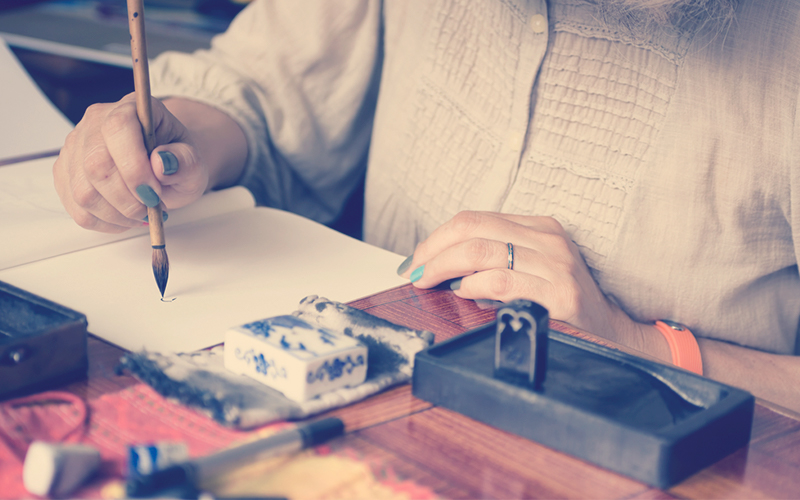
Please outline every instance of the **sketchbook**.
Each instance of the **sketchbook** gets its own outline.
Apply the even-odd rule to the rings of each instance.
[[[259,319],[291,313],[305,296],[316,295],[340,302],[352,301],[405,283],[395,272],[404,257],[352,238],[301,216],[267,207],[257,207],[249,191],[239,186],[207,194],[191,206],[172,211],[164,226],[171,271],[163,302],[152,274],[150,241],[146,226],[113,236],[79,228],[62,207],[52,183],[52,158],[21,163],[0,168],[0,234],[4,235],[0,255],[0,280],[86,314],[90,333],[130,351],[191,352],[221,343],[226,329]]]

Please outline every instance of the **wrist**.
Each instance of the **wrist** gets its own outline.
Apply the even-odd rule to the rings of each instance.
[[[655,358],[664,364],[672,365],[672,355],[670,347],[666,339],[653,324],[640,323],[636,323],[638,329],[640,346],[640,350]]]
[[[669,345],[663,335],[659,333],[654,324],[650,323],[641,323],[632,319],[614,303],[612,306],[613,314],[611,324],[614,338],[608,337],[614,342],[624,345],[649,357],[657,360],[665,364],[672,364],[672,357]]]
[[[182,123],[188,135],[188,142],[196,149],[200,166],[205,169],[208,180],[207,190],[228,187],[234,184],[241,176],[248,156],[247,141],[244,133],[238,124],[226,113],[210,105],[185,98],[169,98],[164,100],[165,107]]]

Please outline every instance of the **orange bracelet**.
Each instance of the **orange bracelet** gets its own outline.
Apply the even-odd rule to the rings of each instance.
[[[659,320],[655,322],[655,326],[664,336],[667,341],[672,355],[672,361],[674,365],[701,375],[703,374],[703,368],[701,354],[696,339],[690,330],[684,325],[674,322],[666,320]]]

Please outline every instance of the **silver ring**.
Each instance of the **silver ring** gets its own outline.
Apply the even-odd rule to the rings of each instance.
[[[508,254],[507,265],[507,269],[512,270],[513,270],[514,266],[514,249],[513,244],[509,242],[510,243],[507,243]]]

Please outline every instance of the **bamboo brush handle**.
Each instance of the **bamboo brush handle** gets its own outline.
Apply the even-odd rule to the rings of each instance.
[[[138,117],[143,128],[145,144],[149,156],[155,146],[155,140],[152,113],[150,83],[145,30],[143,0],[128,0],[129,26],[131,38],[131,46],[133,66],[134,86],[136,98],[136,106]]]
[[[149,157],[155,147],[155,138],[152,109],[148,59],[147,55],[143,0],[128,0],[127,5],[129,21],[129,27],[131,38],[131,47],[137,115],[142,126],[145,146]],[[162,210],[160,205],[152,208],[148,207],[148,219],[150,228],[151,246],[163,246],[165,242],[163,227]]]

